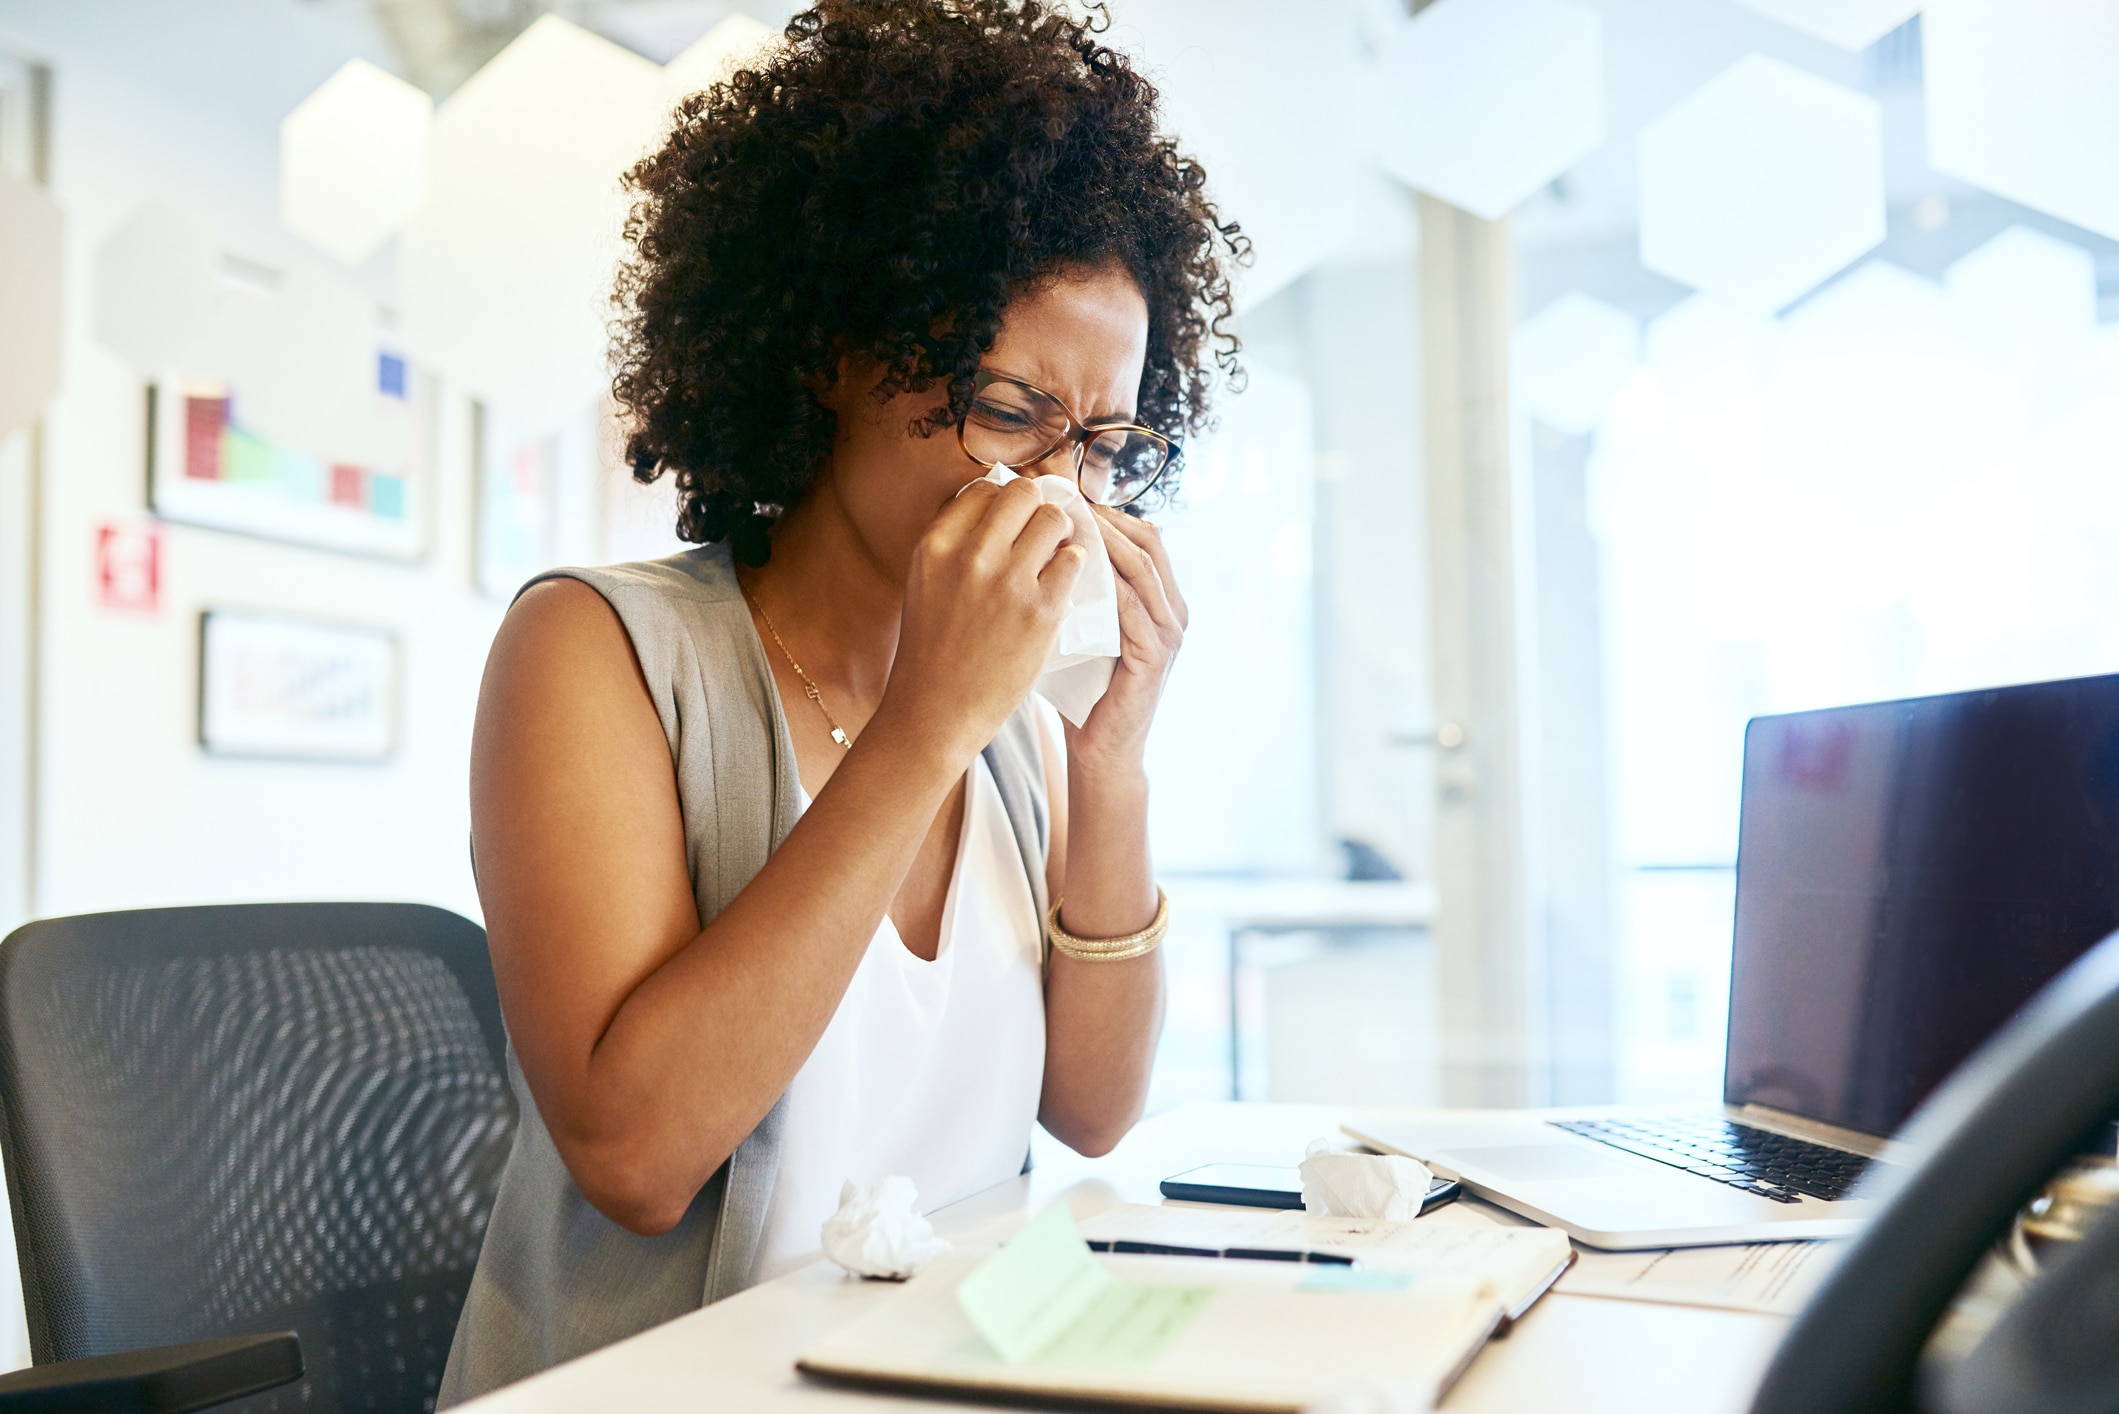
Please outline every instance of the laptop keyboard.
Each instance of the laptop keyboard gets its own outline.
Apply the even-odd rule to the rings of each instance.
[[[1803,1196],[1828,1201],[1844,1198],[1872,1161],[1860,1155],[1709,1116],[1677,1116],[1646,1120],[1594,1119],[1548,1121],[1561,1129],[1782,1203],[1796,1203]]]

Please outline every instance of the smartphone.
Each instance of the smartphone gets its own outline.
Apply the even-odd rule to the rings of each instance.
[[[1183,1201],[1220,1203],[1253,1207],[1299,1209],[1303,1206],[1299,1169],[1289,1167],[1236,1164],[1210,1164],[1162,1180],[1159,1189],[1166,1198]],[[1453,1201],[1461,1191],[1458,1181],[1434,1178],[1420,1209],[1422,1214]]]

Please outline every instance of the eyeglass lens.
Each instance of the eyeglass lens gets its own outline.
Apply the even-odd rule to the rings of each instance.
[[[1065,438],[1071,421],[1063,405],[1040,390],[1008,380],[995,380],[978,389],[962,426],[963,449],[977,460],[1022,469],[1053,453]],[[1080,487],[1090,499],[1115,507],[1131,503],[1153,486],[1168,459],[1168,445],[1151,434],[1116,428],[1090,434],[1080,451]]]

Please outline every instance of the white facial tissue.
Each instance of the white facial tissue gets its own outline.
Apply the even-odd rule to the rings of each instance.
[[[1326,1139],[1312,1140],[1300,1169],[1304,1209],[1311,1214],[1406,1221],[1417,1217],[1432,1180],[1431,1170],[1417,1161],[1402,1156],[1365,1154],[1332,1148]]]
[[[1090,556],[1074,586],[1060,632],[1035,689],[1077,728],[1107,690],[1121,647],[1115,576],[1099,527],[1077,485],[1070,476],[1052,475],[1032,478],[1041,499],[1064,510],[1075,528],[1067,543],[1080,544]],[[1002,486],[1019,476],[1007,466],[995,466],[983,479]]]
[[[917,1189],[910,1178],[892,1174],[866,1190],[849,1181],[843,1185],[840,1208],[822,1225],[821,1238],[825,1256],[849,1272],[865,1277],[899,1280],[909,1278],[935,1256],[949,1248],[948,1242],[935,1238],[931,1224],[914,1210]]]

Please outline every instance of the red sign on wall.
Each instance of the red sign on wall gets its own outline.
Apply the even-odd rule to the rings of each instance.
[[[97,528],[96,565],[99,604],[106,609],[151,613],[159,609],[162,538],[160,527],[152,522],[127,521],[105,521]]]

